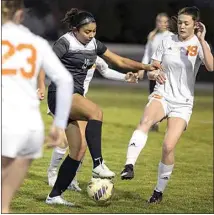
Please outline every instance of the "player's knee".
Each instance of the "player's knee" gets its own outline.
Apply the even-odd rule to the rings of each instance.
[[[153,120],[147,117],[144,117],[140,122],[138,126],[138,130],[139,129],[147,133],[153,124]]]
[[[174,151],[174,147],[173,144],[167,143],[169,142],[164,142],[163,147],[163,152],[166,156],[167,155],[173,152]]]
[[[94,111],[90,113],[89,118],[90,119],[102,121],[103,117],[103,113],[101,109],[97,106],[94,110]]]
[[[86,151],[87,147],[86,141],[85,143],[84,141],[81,145],[80,149],[80,153],[84,155]]]

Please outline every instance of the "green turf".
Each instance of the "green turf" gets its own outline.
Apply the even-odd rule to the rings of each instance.
[[[72,191],[66,191],[64,197],[68,200],[76,203],[78,207],[70,208],[63,206],[50,206],[45,204],[45,199],[50,190],[47,184],[47,177],[46,173],[52,151],[45,149],[43,158],[35,161],[29,171],[28,176],[12,203],[12,211],[15,213],[207,213],[213,213],[213,94],[210,92],[200,92],[196,93],[195,105],[192,117],[187,131],[184,133],[177,146],[176,153],[176,162],[174,171],[164,194],[164,198],[161,204],[157,205],[147,205],[146,201],[151,194],[156,183],[157,173],[157,168],[161,154],[161,146],[166,126],[166,122],[161,123],[159,133],[150,133],[148,141],[136,164],[134,180],[128,181],[121,181],[119,176],[125,161],[128,141],[140,118],[144,107],[147,101],[147,91],[140,89],[131,89],[111,87],[91,87],[88,97],[101,106],[104,112],[103,137],[103,155],[109,167],[118,174],[114,180],[115,186],[115,193],[110,205],[104,207],[97,205],[87,197],[86,189],[87,183],[90,179],[91,175],[91,159],[88,152],[87,153],[81,171],[78,175],[80,185],[83,190],[80,194]],[[52,119],[46,115],[46,103],[43,101],[41,107],[47,131]]]

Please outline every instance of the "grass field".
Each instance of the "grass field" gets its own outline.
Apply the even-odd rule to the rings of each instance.
[[[115,185],[115,192],[111,204],[105,207],[97,205],[87,197],[86,189],[87,183],[91,177],[92,162],[88,152],[87,153],[81,171],[78,175],[80,185],[83,190],[80,194],[72,191],[66,191],[64,197],[68,200],[76,203],[77,207],[71,208],[64,206],[50,206],[45,204],[46,197],[50,190],[47,184],[47,178],[46,173],[52,151],[45,149],[43,158],[35,161],[31,167],[28,176],[20,190],[17,194],[12,203],[12,212],[17,213],[148,213],[213,213],[213,96],[212,92],[196,92],[195,106],[191,120],[188,129],[183,135],[176,149],[176,161],[175,168],[168,186],[165,191],[162,203],[158,205],[147,205],[146,201],[151,194],[156,183],[157,173],[157,168],[161,154],[161,145],[166,126],[166,122],[161,123],[159,133],[150,133],[147,144],[140,156],[135,167],[135,176],[134,180],[128,181],[120,181],[120,173],[124,165],[128,141],[140,118],[144,107],[147,102],[147,91],[142,89],[127,89],[123,87],[118,88],[114,87],[100,87],[92,86],[88,97],[101,106],[104,112],[103,138],[103,154],[107,164],[117,175],[114,181]],[[52,121],[50,117],[46,116],[46,103],[42,102],[41,107],[47,131]]]

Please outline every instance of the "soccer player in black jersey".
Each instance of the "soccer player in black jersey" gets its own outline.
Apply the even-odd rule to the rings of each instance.
[[[93,168],[92,173],[93,177],[108,178],[112,178],[116,175],[104,164],[101,148],[101,140],[102,122],[103,114],[101,109],[95,103],[84,97],[84,84],[87,77],[88,71],[94,64],[97,56],[101,56],[112,63],[122,68],[134,71],[143,70],[149,70],[149,71],[157,69],[157,66],[153,65],[146,65],[117,55],[108,50],[106,46],[95,38],[96,32],[96,23],[95,19],[91,13],[85,11],[81,11],[77,9],[72,9],[66,13],[63,23],[68,23],[69,31],[57,40],[54,45],[53,48],[56,54],[64,65],[73,76],[74,82],[74,86],[73,103],[71,109],[68,123],[78,126],[77,120],[84,120],[88,121],[85,131],[85,135],[90,153],[93,161]],[[46,199],[46,203],[51,204],[60,204],[71,205],[73,204],[64,200],[61,195],[67,188],[70,183],[75,176],[78,167],[81,159],[78,155],[80,147],[77,140],[75,145],[69,142],[69,137],[68,142],[70,149],[69,154],[61,165],[56,182],[51,192]],[[56,91],[56,87],[52,82],[48,89],[48,105],[50,110],[54,115],[57,109],[55,111]],[[66,129],[66,134],[68,138],[68,129]]]

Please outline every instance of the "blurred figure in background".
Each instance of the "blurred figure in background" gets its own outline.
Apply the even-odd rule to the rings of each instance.
[[[169,30],[169,18],[167,14],[165,13],[159,13],[156,18],[156,26],[154,30],[150,32],[147,39],[147,43],[145,49],[144,55],[142,61],[142,63],[147,64],[151,62],[151,58],[152,56],[163,39],[165,37],[172,34]],[[149,80],[149,91],[150,95],[154,90],[154,86],[155,88],[156,81],[152,80]],[[158,125],[156,124],[154,124],[151,129],[151,131],[158,131]],[[140,79],[142,79],[144,75],[144,70],[139,71]]]
[[[25,15],[22,24],[28,28],[35,34],[40,36],[50,41],[54,41],[58,39],[58,30],[56,21],[49,4],[48,1],[40,0],[24,0],[25,9],[24,10]]]

